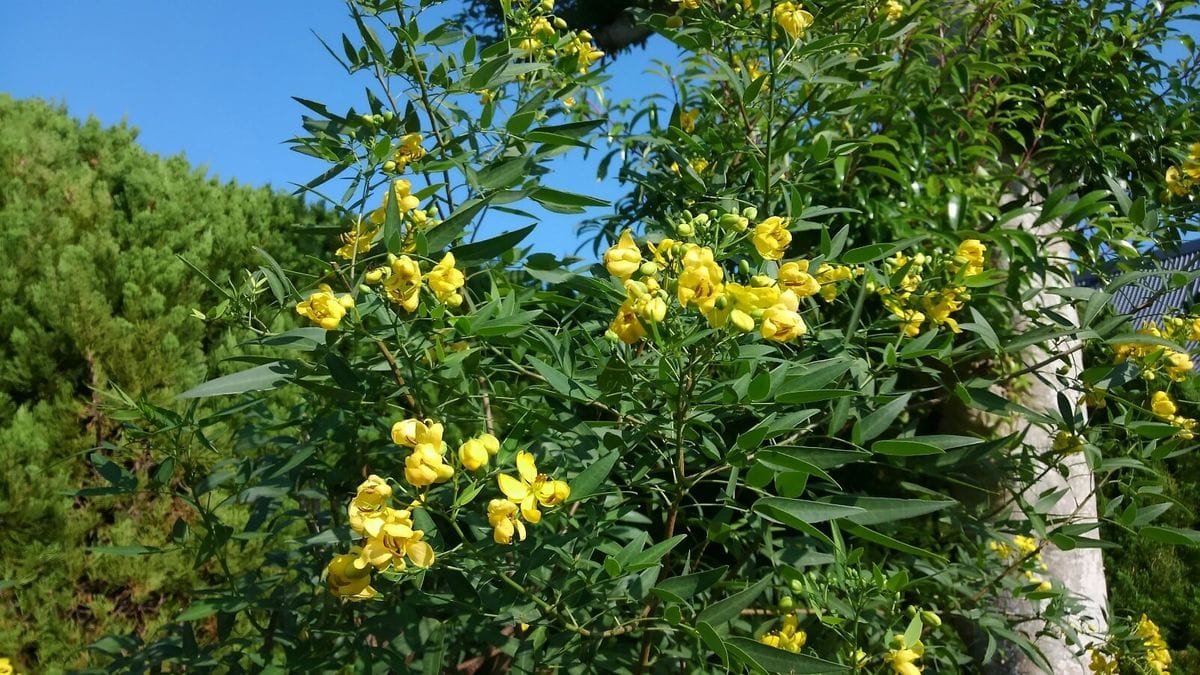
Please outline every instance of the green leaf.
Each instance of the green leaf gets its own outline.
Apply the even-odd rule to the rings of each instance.
[[[1161,526],[1147,526],[1140,530],[1141,536],[1147,540],[1175,545],[1200,546],[1200,531],[1181,528]]]
[[[895,398],[859,420],[854,429],[854,438],[861,444],[877,437],[888,429],[892,423],[905,408],[908,404],[911,394],[906,393]]]
[[[867,513],[864,508],[804,500],[775,497],[762,497],[754,503],[752,510],[769,519],[795,527],[797,523],[810,524]]]
[[[709,605],[697,615],[697,623],[704,622],[714,625],[723,624],[739,616],[741,611],[753,603],[767,587],[772,580],[772,576],[767,576],[745,589]]]
[[[873,525],[921,516],[958,505],[956,500],[932,500],[857,496],[835,498],[837,502],[863,509],[865,513],[849,516],[847,520],[860,525]]]
[[[748,666],[753,665],[769,673],[817,674],[850,672],[850,668],[833,662],[768,646],[752,639],[738,636],[730,638],[725,641],[731,655],[737,660]]]
[[[609,206],[610,202],[603,199],[575,193],[567,192],[545,187],[540,187],[530,194],[530,198],[545,206],[552,205],[567,208],[577,208],[581,213],[584,207],[602,207]]]
[[[570,378],[564,373],[534,356],[530,355],[526,357],[529,362],[553,389],[566,396],[580,400],[591,402],[600,398],[600,392],[578,380]]]
[[[534,163],[532,159],[527,157],[518,157],[498,161],[478,172],[477,180],[480,187],[486,189],[498,189],[507,188],[519,183],[529,174],[529,170]]]
[[[686,538],[687,534],[680,534],[654,545],[635,555],[624,565],[624,569],[629,572],[637,571],[657,565],[662,558],[671,550]]]
[[[1140,436],[1151,439],[1157,439],[1166,438],[1175,435],[1180,429],[1170,424],[1148,421],[1135,421],[1127,424],[1127,428]]]
[[[192,602],[188,607],[176,617],[176,621],[182,622],[193,621],[206,618],[218,612],[218,608],[215,604],[205,601]]]
[[[429,251],[439,251],[447,246],[460,236],[472,219],[490,202],[494,195],[481,198],[473,198],[463,202],[453,214],[436,227],[425,233],[426,246]]]
[[[694,595],[707,589],[724,577],[728,569],[727,565],[709,570],[670,578],[658,583],[652,590],[669,595],[671,599],[686,600]]]
[[[534,231],[536,224],[532,224],[523,228],[498,235],[485,240],[461,245],[451,249],[457,264],[466,267],[491,260],[512,249]]]
[[[511,60],[511,56],[507,52],[481,64],[474,74],[469,78],[469,85],[470,89],[478,91],[493,87],[492,80],[498,77],[500,73]]]
[[[942,562],[946,562],[946,558],[931,551],[909,544],[861,525],[844,521],[841,526],[845,531],[860,538],[904,553]]]
[[[848,265],[861,264],[878,260],[885,258],[911,245],[922,241],[925,237],[914,237],[897,242],[889,243],[871,244],[846,251],[841,258],[842,263]]]
[[[885,455],[896,456],[914,456],[938,454],[944,453],[943,449],[937,446],[914,439],[892,439],[877,441],[871,446],[872,452]]]
[[[801,404],[860,395],[859,391],[844,389],[814,389],[806,390],[794,391],[777,395],[774,400],[779,403],[792,404]]]
[[[290,381],[296,372],[296,364],[288,361],[276,361],[207,381],[177,396],[178,399],[200,398],[221,395],[227,395],[274,389]]]
[[[613,451],[601,457],[581,471],[570,484],[571,492],[566,502],[569,503],[579,501],[592,495],[605,481],[618,460],[620,453]]]

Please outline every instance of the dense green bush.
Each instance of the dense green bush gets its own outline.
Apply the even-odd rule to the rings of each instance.
[[[104,633],[138,631],[172,617],[200,574],[183,557],[168,555],[147,559],[104,555],[91,548],[118,542],[163,542],[183,510],[173,501],[134,496],[83,501],[71,493],[92,480],[83,456],[94,447],[116,441],[116,424],[105,416],[104,392],[115,384],[133,396],[160,399],[211,374],[220,358],[250,333],[219,318],[195,318],[193,308],[217,306],[222,296],[183,261],[189,262],[229,288],[235,300],[246,282],[242,269],[263,262],[253,247],[265,247],[284,265],[301,263],[308,247],[322,247],[319,237],[298,234],[297,225],[317,226],[329,220],[325,212],[267,189],[221,182],[192,167],[183,157],[159,158],[136,145],[137,130],[124,125],[107,129],[94,119],[80,124],[61,106],[0,96],[0,250],[6,252],[0,275],[0,443],[0,653],[39,672],[80,663],[82,647]]]

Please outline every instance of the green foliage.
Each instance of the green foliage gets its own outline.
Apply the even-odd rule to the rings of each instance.
[[[103,555],[98,547],[135,542],[164,546],[176,521],[187,516],[176,499],[153,499],[143,495],[85,501],[73,491],[98,479],[82,460],[96,447],[102,459],[121,438],[104,392],[116,385],[132,396],[161,400],[208,376],[248,333],[215,314],[206,322],[192,316],[193,310],[217,305],[221,295],[193,272],[181,257],[229,288],[258,258],[253,246],[268,248],[289,265],[300,264],[302,252],[316,249],[295,227],[326,222],[326,216],[295,199],[206,177],[180,157],[161,159],[136,145],[136,131],[125,126],[104,129],[95,119],[79,124],[61,107],[0,96],[0,245],[6,253],[0,277],[0,407],[0,654],[15,657],[17,665],[41,672],[82,664],[80,646],[108,633],[152,629],[170,618],[208,570],[196,570],[178,553],[151,559]],[[161,467],[147,455],[106,464],[117,472]]]
[[[425,3],[366,0],[349,4],[357,30],[329,50],[347,70],[376,76],[361,109],[336,111],[313,99],[294,147],[332,165],[304,188],[322,195],[357,223],[315,279],[268,267],[261,279],[272,289],[239,302],[274,352],[183,394],[206,403],[168,408],[141,403],[123,414],[127,444],[92,462],[114,492],[178,497],[191,517],[175,545],[222,572],[173,623],[142,635],[115,635],[94,644],[101,667],[122,672],[159,668],[315,672],[469,668],[627,672],[694,670],[770,672],[969,671],[1018,653],[1046,665],[1025,623],[1080,651],[1091,646],[1146,668],[1149,655],[1136,612],[1122,607],[1110,632],[1088,629],[1089,609],[1042,566],[1042,550],[1103,547],[1095,517],[1059,506],[1065,491],[1035,491],[1040,476],[1071,470],[1092,473],[1098,489],[1121,492],[1099,515],[1147,538],[1192,543],[1200,532],[1161,526],[1162,458],[1194,451],[1194,421],[1164,410],[1185,354],[1177,332],[1138,334],[1107,310],[1107,296],[1143,261],[1123,239],[1161,246],[1191,226],[1192,200],[1163,197],[1160,158],[1195,132],[1195,71],[1158,60],[1183,5],[1141,8],[1065,5],[820,6],[809,21],[787,2],[701,3],[674,16],[642,11],[637,20],[674,41],[682,53],[663,93],[604,112],[592,41],[550,17],[548,3],[505,3],[503,36],[487,47]],[[607,141],[630,194],[593,226],[604,267],[518,250],[524,229],[476,243],[472,236],[494,209],[525,218],[528,200],[575,213],[597,201],[552,188],[554,158]],[[116,466],[144,453],[182,478],[170,484],[149,468]],[[296,308],[314,326],[285,332],[272,319]],[[1087,344],[1103,362],[1079,373],[1067,358]],[[1105,291],[1075,288],[1074,271],[1094,271]],[[1086,416],[1081,402],[1106,392],[1106,414]],[[1035,400],[1022,377],[1041,379],[1055,401]],[[1029,622],[1004,610],[1009,598],[1031,601]]]

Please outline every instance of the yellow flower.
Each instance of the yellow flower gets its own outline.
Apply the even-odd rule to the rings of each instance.
[[[513,502],[520,505],[522,516],[528,521],[535,524],[540,521],[541,513],[537,508],[538,504],[549,507],[562,503],[570,495],[570,488],[566,482],[558,480],[551,480],[544,474],[538,472],[532,452],[523,451],[517,454],[516,462],[520,480],[505,474],[499,474],[497,478],[500,490]]]
[[[421,443],[414,447],[413,451],[405,460],[405,478],[407,482],[415,487],[425,487],[433,484],[447,481],[453,476],[454,470],[452,466],[445,463],[443,455],[445,444]]]
[[[626,229],[619,238],[618,242],[608,249],[604,255],[604,263],[606,268],[611,275],[623,280],[632,276],[642,265],[641,253],[633,238],[631,230]]]
[[[11,664],[10,659],[6,658],[0,658],[0,675],[14,675],[14,669]]]
[[[680,8],[684,10],[695,10],[699,8],[701,4],[701,0],[671,0],[672,3],[680,5]]]
[[[780,297],[780,302],[767,309],[763,312],[760,332],[764,338],[778,342],[786,342],[806,334],[807,330],[806,326],[798,312],[798,301],[794,294],[786,290]]]
[[[349,526],[357,533],[368,536],[375,536],[387,518],[387,504],[393,492],[389,484],[383,479],[376,475],[372,474],[358,487],[356,495],[351,501],[348,508]]]
[[[1182,175],[1178,167],[1172,166],[1166,170],[1164,181],[1168,191],[1172,194],[1180,197],[1187,196],[1190,187],[1190,183],[1186,177]]]
[[[777,216],[772,216],[763,221],[756,226],[752,235],[752,241],[759,255],[766,260],[778,260],[782,258],[791,242],[792,236],[788,229],[788,220]]]
[[[789,613],[782,618],[782,624],[779,630],[762,635],[759,639],[761,643],[778,649],[782,649],[794,653],[798,653],[806,642],[806,635],[805,631],[797,629],[797,616],[793,613]]]
[[[457,291],[465,285],[465,275],[455,267],[455,259],[452,253],[448,252],[427,275],[426,279],[430,288],[439,301],[451,307],[458,307],[463,301],[463,296]]]
[[[887,20],[893,22],[897,21],[902,17],[904,10],[904,5],[896,0],[887,0],[885,6],[886,16]]]
[[[813,24],[813,16],[798,5],[788,0],[775,6],[773,18],[790,37],[795,38],[803,36],[805,30]]]
[[[406,312],[416,311],[419,301],[422,277],[418,262],[403,254],[390,263],[390,272],[384,282],[384,295],[390,302],[401,305]]]
[[[958,247],[956,253],[956,258],[962,260],[965,264],[965,276],[973,276],[984,272],[986,248],[978,239],[969,239],[962,242]]]
[[[1186,379],[1193,369],[1193,364],[1187,354],[1167,349],[1163,359],[1166,365],[1166,371],[1168,376],[1173,380],[1178,382]]]
[[[1023,535],[1016,535],[1013,540],[1014,543],[1022,556],[1027,556],[1034,553],[1038,547],[1038,543],[1035,538]]]
[[[392,184],[389,190],[385,193],[382,206],[371,212],[370,219],[373,224],[381,225],[385,222],[387,209],[390,200],[395,198],[400,216],[417,208],[420,203],[417,197],[411,194],[411,183],[407,180],[397,178]]]
[[[805,260],[786,262],[780,266],[778,273],[778,281],[779,285],[793,292],[799,298],[811,297],[821,291],[821,285],[814,276],[809,273],[809,261]]]
[[[1091,651],[1091,659],[1089,665],[1089,670],[1096,675],[1118,675],[1118,664],[1115,658],[1110,658],[1103,653],[1098,649],[1092,646]]]
[[[361,557],[378,570],[383,570],[391,567],[399,571],[405,569],[405,556],[417,567],[428,568],[434,563],[435,555],[431,546],[422,540],[424,533],[420,530],[414,530],[410,511],[404,510],[388,509],[388,518],[377,534],[370,537],[362,550]]]
[[[526,529],[524,523],[520,520],[517,504],[505,499],[493,499],[488,503],[487,514],[489,523],[494,529],[493,538],[496,543],[503,544],[511,544],[515,535],[520,542],[526,538]]]
[[[586,74],[590,66],[604,56],[604,52],[596,48],[592,42],[592,36],[589,31],[583,30],[573,35],[570,41],[564,48],[564,52],[569,55],[575,55],[577,59],[577,65],[581,74]]]
[[[934,326],[945,324],[956,334],[961,332],[956,320],[949,315],[962,308],[962,303],[957,299],[958,289],[952,288],[939,293],[929,293],[924,296],[923,301],[926,316]]]
[[[351,261],[360,254],[364,254],[369,251],[373,240],[379,230],[378,228],[368,229],[363,222],[359,220],[352,231],[340,234],[343,245],[335,252],[338,256]]]
[[[646,332],[638,317],[634,299],[626,299],[626,301],[621,305],[609,326],[609,330],[623,343],[632,345],[644,337]]]
[[[1052,444],[1052,450],[1066,454],[1071,454],[1083,451],[1084,447],[1083,439],[1076,435],[1066,430],[1060,430],[1056,434]]]
[[[326,284],[320,284],[318,291],[313,293],[304,301],[297,304],[296,309],[297,313],[307,318],[327,330],[332,330],[336,329],[349,308],[354,307],[354,300],[348,295],[344,294],[340,296],[335,295],[330,286]]]
[[[400,144],[394,155],[394,160],[397,166],[397,171],[403,171],[408,164],[417,162],[425,156],[426,152],[422,145],[423,139],[421,133],[410,133],[402,136],[399,140]]]
[[[680,304],[685,308],[694,303],[705,316],[714,309],[717,297],[721,294],[722,288],[723,271],[715,262],[712,250],[706,247],[693,246],[687,249],[683,257],[683,269],[677,281],[677,293]]]
[[[1013,555],[1013,550],[1007,543],[1000,541],[993,540],[988,543],[989,549],[997,553],[998,556],[1003,559],[1010,559]]]
[[[391,437],[396,444],[412,448],[422,444],[443,445],[444,426],[439,423],[435,423],[430,419],[420,420],[413,418],[409,418],[394,424],[391,431]]]
[[[487,465],[490,457],[496,455],[500,446],[498,439],[491,434],[484,433],[463,443],[459,449],[459,458],[464,467],[471,472]]]
[[[378,594],[375,589],[370,586],[371,576],[371,565],[362,555],[362,548],[356,546],[348,553],[335,556],[327,566],[327,582],[332,595],[352,600],[366,600],[374,597]]]
[[[920,334],[921,326],[925,319],[925,315],[921,312],[910,308],[906,308],[894,302],[889,301],[885,301],[885,305],[888,309],[893,317],[900,321],[899,329],[902,334],[911,337],[915,337]]]
[[[681,111],[680,116],[680,128],[686,133],[690,133],[694,132],[696,124],[700,111],[696,109]]]
[[[883,659],[891,668],[895,675],[917,675],[921,674],[921,669],[913,663],[923,656],[924,646],[919,640],[909,647],[903,635],[896,635],[893,641],[897,648],[890,649]]]
[[[1155,391],[1151,398],[1151,409],[1154,414],[1160,418],[1169,419],[1173,417],[1177,412],[1177,408],[1175,404],[1167,393],[1162,391]]]

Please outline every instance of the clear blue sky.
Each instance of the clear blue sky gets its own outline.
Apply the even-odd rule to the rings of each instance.
[[[64,103],[75,118],[93,115],[108,125],[125,121],[140,130],[139,141],[151,151],[165,155],[183,153],[192,162],[224,180],[289,189],[326,169],[325,163],[291,151],[282,141],[299,133],[302,109],[290,96],[321,100],[335,110],[353,105],[362,110],[367,79],[349,77],[319,44],[313,32],[336,45],[342,32],[355,33],[343,3],[332,0],[281,3],[220,0],[187,3],[144,0],[69,2],[0,2],[0,91],[18,98],[38,97]],[[666,87],[661,80],[640,75],[654,58],[670,60],[673,52],[666,43],[621,58],[621,77],[614,83],[616,99],[640,97],[644,91]],[[611,198],[622,192],[612,181],[599,186],[594,179],[599,152],[584,164],[556,173],[546,181],[555,187]],[[575,249],[574,225],[583,217],[546,214],[532,241],[540,249],[562,254]],[[516,228],[529,222],[490,218],[484,232]]]

